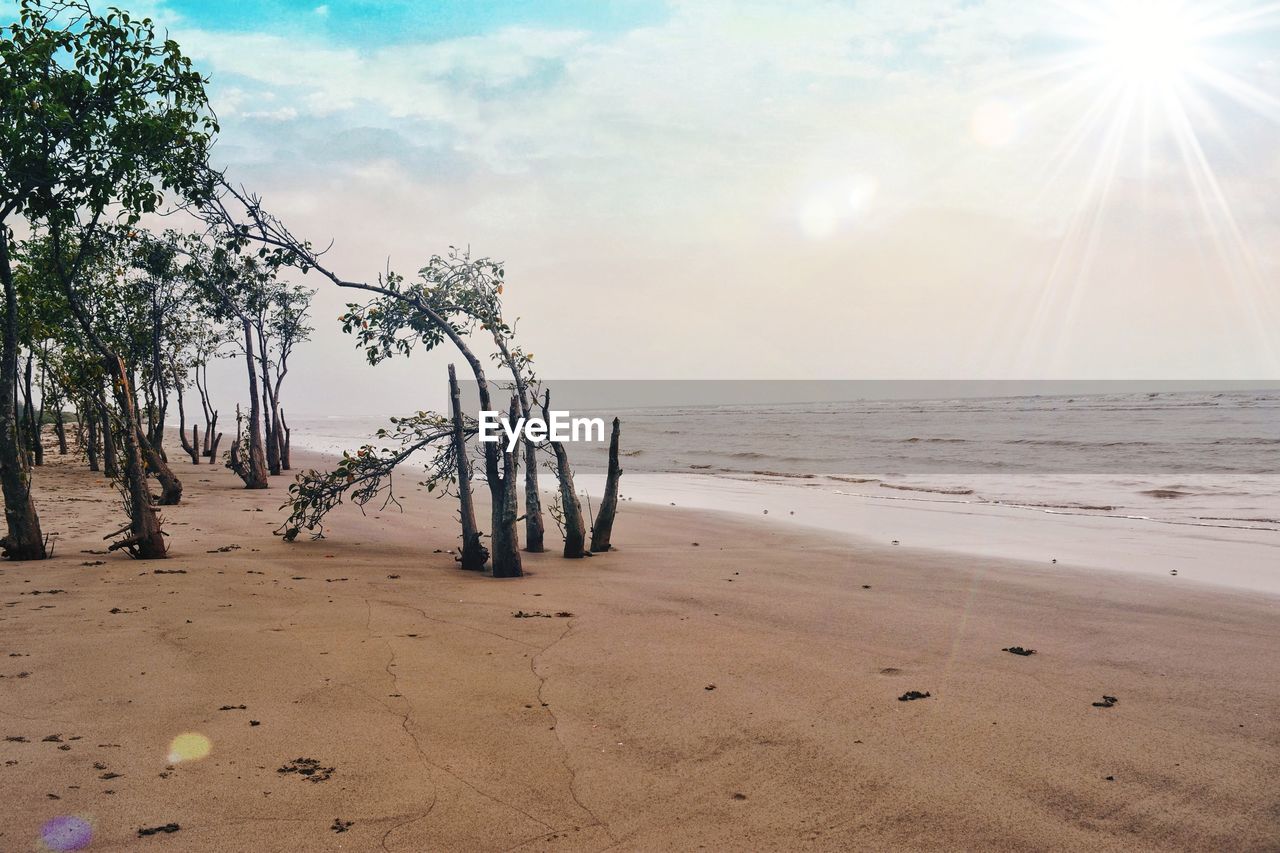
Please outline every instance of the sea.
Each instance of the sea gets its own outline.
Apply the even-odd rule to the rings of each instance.
[[[1012,396],[686,404],[650,406],[572,409],[573,416],[621,419],[621,463],[627,473],[695,475],[710,482],[719,479],[777,482],[837,493],[855,493],[883,501],[922,501],[1019,506],[1066,514],[1088,514],[1280,532],[1280,389],[1278,390],[1126,391],[1086,394],[1065,393]],[[295,443],[328,454],[366,444],[387,417],[317,417],[293,424]],[[608,444],[596,441],[569,446],[575,468],[589,475],[606,469]],[[909,382],[883,389],[910,394]],[[963,383],[943,390],[971,390]]]

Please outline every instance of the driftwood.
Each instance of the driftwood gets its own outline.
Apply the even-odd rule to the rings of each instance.
[[[603,499],[592,529],[591,551],[597,553],[606,552],[611,549],[611,533],[617,508],[619,481],[622,472],[619,462],[619,450],[620,420],[615,416],[612,425],[612,431],[609,450],[608,470]]]

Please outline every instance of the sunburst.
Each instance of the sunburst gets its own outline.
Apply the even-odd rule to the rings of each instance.
[[[1097,248],[1109,215],[1132,212],[1118,211],[1117,188],[1120,177],[1143,186],[1142,192],[1176,197],[1195,213],[1201,250],[1212,257],[1232,300],[1256,325],[1249,331],[1276,367],[1275,331],[1280,325],[1273,289],[1264,279],[1254,249],[1218,171],[1223,158],[1238,154],[1232,129],[1252,116],[1280,124],[1280,97],[1256,82],[1268,63],[1280,57],[1280,3],[1190,2],[1183,0],[1095,0],[1055,3],[1058,31],[1039,35],[1056,46],[1049,60],[1029,64],[1000,87],[1002,95],[1021,105],[1007,121],[1059,129],[1035,185],[1038,208],[1066,213],[1060,247],[1026,333],[1023,355],[1062,347],[1070,333],[1083,288],[1094,270]],[[975,139],[987,143],[989,120],[975,116]],[[995,134],[1003,144],[1008,134]]]

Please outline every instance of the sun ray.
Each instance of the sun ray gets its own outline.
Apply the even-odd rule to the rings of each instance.
[[[1095,267],[1112,213],[1126,203],[1154,213],[1162,202],[1185,197],[1189,224],[1198,223],[1191,247],[1223,281],[1208,278],[1205,287],[1221,288],[1221,296],[1206,294],[1207,299],[1245,320],[1240,341],[1256,344],[1272,366],[1280,368],[1276,301],[1251,240],[1256,239],[1232,204],[1233,186],[1224,183],[1216,170],[1235,160],[1245,162],[1258,145],[1256,135],[1241,137],[1236,110],[1280,126],[1280,96],[1260,81],[1274,59],[1265,49],[1270,31],[1280,29],[1280,3],[1243,5],[1239,0],[1195,4],[1181,0],[1055,0],[1063,49],[1003,78],[1009,100],[1021,104],[1019,118],[1052,140],[1049,156],[1030,160],[1034,207],[1056,223],[1057,243],[1029,313],[1019,354],[1053,353],[1051,365],[1072,341],[1077,317],[1097,277]]]

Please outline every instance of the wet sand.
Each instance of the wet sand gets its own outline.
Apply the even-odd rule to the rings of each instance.
[[[245,492],[225,469],[176,463],[187,490],[184,505],[164,510],[173,558],[149,564],[96,553],[122,511],[105,481],[53,457],[36,479],[45,528],[59,532],[55,560],[0,567],[0,851],[37,849],[42,826],[62,815],[87,822],[94,850],[545,850],[760,849],[1280,849],[1280,610],[1280,597],[1069,566],[994,560],[913,547],[909,537],[885,529],[883,544],[710,512],[624,503],[614,533],[620,551],[580,561],[526,554],[527,578],[499,582],[455,569],[453,505],[411,490],[405,513],[341,511],[323,541],[286,544],[273,535],[288,478],[266,492]],[[173,763],[174,737],[187,733],[207,737],[208,756]],[[188,737],[175,748],[194,756],[205,741]]]

